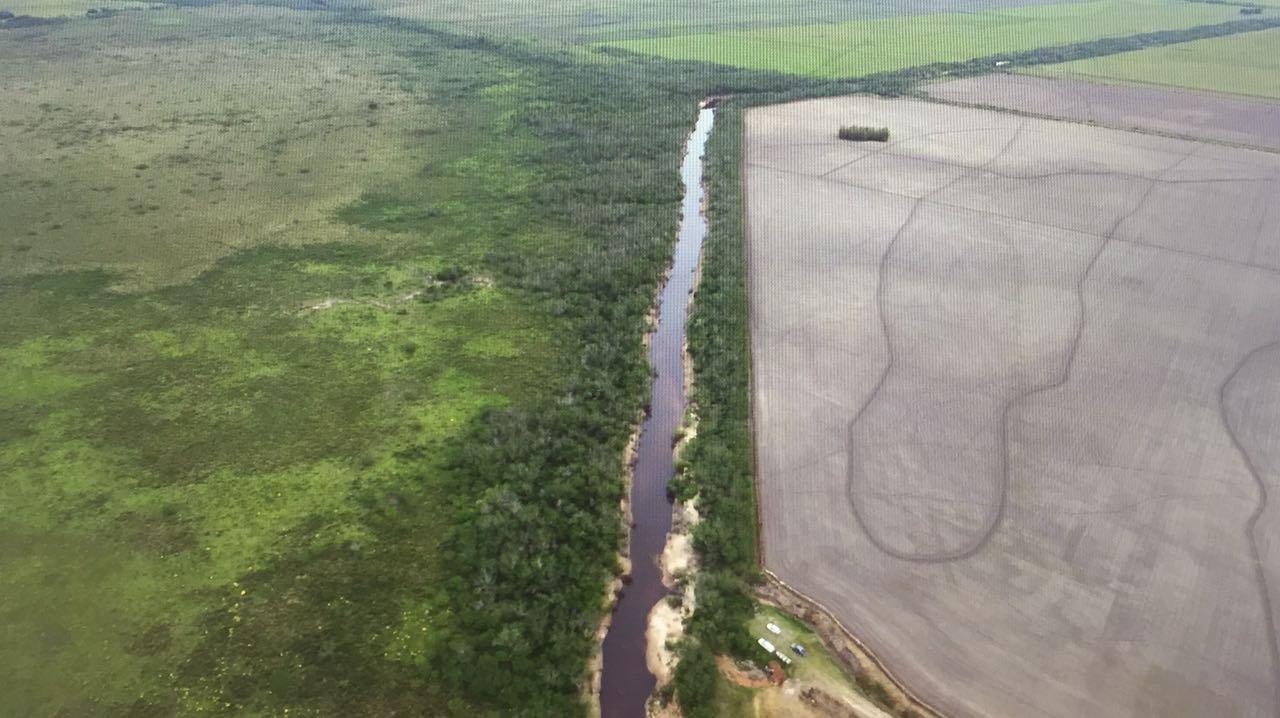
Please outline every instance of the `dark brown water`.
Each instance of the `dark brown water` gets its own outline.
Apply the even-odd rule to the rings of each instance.
[[[612,623],[604,641],[600,699],[603,718],[644,718],[646,701],[657,682],[645,664],[647,616],[654,605],[668,594],[658,564],[671,523],[672,504],[667,494],[667,484],[674,474],[672,447],[673,432],[680,426],[685,411],[683,349],[688,299],[707,226],[703,213],[703,154],[714,121],[714,109],[703,108],[688,139],[681,174],[685,189],[680,230],[674,253],[672,270],[658,303],[658,324],[650,346],[650,359],[655,371],[650,414],[642,424],[632,490],[632,527],[630,551],[632,577],[615,608]]]

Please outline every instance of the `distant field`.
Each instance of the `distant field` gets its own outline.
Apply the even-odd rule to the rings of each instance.
[[[529,35],[572,42],[599,41],[771,27],[933,13],[944,11],[959,12],[996,8],[1047,4],[1056,0],[911,0],[889,3],[872,0],[808,0],[804,2],[779,3],[774,0],[744,0],[730,3],[719,0],[642,0],[624,3],[617,0],[568,0],[554,4],[554,10],[549,12],[544,5],[523,0],[448,0],[428,3],[399,0],[374,0],[374,7],[391,16],[452,23],[474,31],[498,34]],[[336,0],[363,5],[365,0]]]
[[[1270,99],[1223,95],[1155,85],[1143,86],[1017,73],[995,73],[954,79],[923,86],[929,96],[948,101],[1003,109],[1124,129],[1134,129],[1280,151],[1280,106]]]
[[[91,9],[131,10],[144,9],[153,5],[164,5],[161,3],[152,3],[135,0],[0,0],[0,10],[6,10],[15,14],[39,17],[58,17],[81,16]]]
[[[81,20],[58,29],[59,43],[29,43],[21,30],[7,30],[0,57],[9,69],[0,80],[6,101],[0,119],[0,212],[13,241],[0,243],[0,278],[49,269],[108,269],[115,287],[134,290],[188,281],[221,258],[264,242],[296,246],[338,241],[379,243],[383,236],[335,219],[332,213],[371,186],[407,179],[438,149],[424,142],[405,152],[413,134],[439,131],[443,115],[404,89],[391,55],[354,48],[350,37],[305,47],[299,34],[331,32],[320,15],[311,15],[297,32],[228,38],[252,21],[276,22],[280,9],[243,9],[220,17],[222,31],[189,12],[139,11],[104,20]],[[71,48],[98,40],[109,43],[101,49]]]
[[[995,54],[1159,30],[1184,28],[1239,19],[1237,7],[1166,0],[1096,0],[1092,2],[971,12],[954,12],[915,17],[901,17],[831,24],[811,24],[771,29],[689,35],[615,42],[611,46],[677,59],[694,60],[823,77],[847,77],[937,62],[960,61]]]
[[[1160,85],[1280,99],[1280,30],[1267,30],[1087,59],[1056,65],[1041,66],[1032,70],[1033,74],[1097,81]]]

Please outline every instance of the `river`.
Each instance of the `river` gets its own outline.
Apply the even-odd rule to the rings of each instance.
[[[672,506],[666,487],[674,474],[673,435],[682,422],[686,404],[683,354],[688,301],[707,227],[703,209],[704,151],[714,123],[714,108],[703,107],[688,138],[681,172],[684,188],[681,221],[670,273],[659,299],[657,324],[650,346],[650,362],[656,373],[652,387],[651,410],[642,424],[631,494],[632,527],[630,542],[632,576],[615,607],[610,627],[604,640],[600,703],[603,718],[644,718],[646,702],[657,683],[646,664],[646,630],[650,609],[668,594],[658,563],[671,525]]]

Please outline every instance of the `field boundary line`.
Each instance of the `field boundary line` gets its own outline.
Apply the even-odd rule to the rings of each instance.
[[[1251,150],[1280,155],[1280,147],[1272,146],[1256,145],[1215,138],[1209,138],[1146,127],[1128,127],[1114,123],[1053,115],[998,106],[984,103],[949,99],[930,94],[927,85],[910,97],[933,103],[964,108],[992,111],[1016,116],[1102,128],[1192,142],[1217,145],[1237,149]],[[1178,87],[1190,94],[1204,94],[1214,97],[1218,95]],[[1235,95],[1222,95],[1230,99],[1241,99],[1254,100],[1258,98]],[[1058,82],[1057,78],[1047,77],[1039,75],[1030,76],[1050,82]],[[1172,89],[1172,86],[1136,85],[1153,89]],[[1110,86],[1119,86],[1101,82],[1095,84]],[[1265,104],[1273,104],[1280,109],[1280,103],[1271,102]],[[1013,73],[991,73],[1008,75]]]
[[[764,570],[765,560],[764,528],[760,485],[758,428],[756,420],[756,391],[755,352],[752,338],[755,329],[752,308],[752,281],[750,244],[751,226],[751,216],[746,184],[750,147],[747,136],[748,116],[753,107],[740,108],[736,113],[740,143],[737,189],[740,199],[742,219],[742,232],[740,252],[743,271],[743,294],[745,306],[746,347],[748,383],[748,429],[751,442],[751,468],[754,504],[756,545],[755,558],[757,565]]]
[[[1122,88],[1134,87],[1138,88],[1157,89],[1188,94],[1202,94],[1217,97],[1250,101],[1280,107],[1280,101],[1275,96],[1223,90],[1208,90],[1165,82],[1133,79],[1065,70],[1059,73],[1044,73],[1034,70],[1028,70],[1025,75],[1049,80],[1062,79],[1097,85]],[[1105,55],[1087,59],[1099,59],[1129,53],[1117,53],[1113,55]],[[1233,35],[1225,35],[1218,38],[1206,38],[1211,40],[1215,39],[1235,37],[1244,33],[1237,33]],[[1067,63],[1055,63],[1036,67],[1051,67],[1055,64],[1069,64]],[[1174,45],[1166,45],[1149,49],[1158,49]],[[1190,44],[1197,41],[1175,44]],[[1280,30],[1273,27],[1271,31]],[[1129,51],[1135,53],[1143,50]]]

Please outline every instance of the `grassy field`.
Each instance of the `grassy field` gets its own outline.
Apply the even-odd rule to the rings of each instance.
[[[1033,72],[1040,75],[1108,82],[1159,85],[1280,99],[1280,30],[1267,30],[1170,46],[1038,67]]]
[[[1238,8],[1172,0],[1095,0],[1081,3],[970,12],[958,12],[829,24],[815,24],[747,31],[689,35],[615,42],[611,46],[676,59],[695,60],[823,77],[846,77],[893,70],[930,63],[955,61],[1096,39],[1224,22],[1238,18]]]
[[[6,10],[15,14],[37,17],[69,17],[84,16],[88,10],[139,10],[154,6],[164,7],[162,3],[144,2],[140,0],[2,0],[0,4],[0,10]]]
[[[80,21],[57,31],[68,43],[104,42],[103,48],[70,50],[63,44],[25,42],[11,30],[0,57],[12,69],[0,81],[7,100],[0,129],[0,215],[5,217],[11,240],[0,245],[0,278],[48,269],[108,269],[116,289],[136,290],[189,281],[222,258],[263,243],[297,246],[343,241],[379,246],[388,234],[336,219],[334,209],[355,201],[366,188],[406,183],[423,164],[449,162],[462,133],[439,134],[440,142],[413,139],[444,130],[444,112],[405,88],[394,54],[376,52],[375,37],[351,37],[304,15],[299,32],[240,34],[255,23],[281,23],[297,13],[249,7],[200,24],[195,13],[137,11],[108,20]],[[441,208],[454,198],[442,196],[443,183],[422,190]]]
[[[730,4],[719,0],[652,0],[624,3],[613,0],[569,0],[555,4],[552,12],[542,5],[516,0],[450,0],[428,3],[399,0],[375,0],[372,5],[388,15],[410,19],[445,22],[477,32],[533,36],[569,42],[588,42],[784,26],[942,12],[960,12],[1005,7],[1046,4],[1046,0],[911,0],[907,2],[884,3],[873,0],[809,0],[805,2],[778,3],[772,0],[742,0]]]

